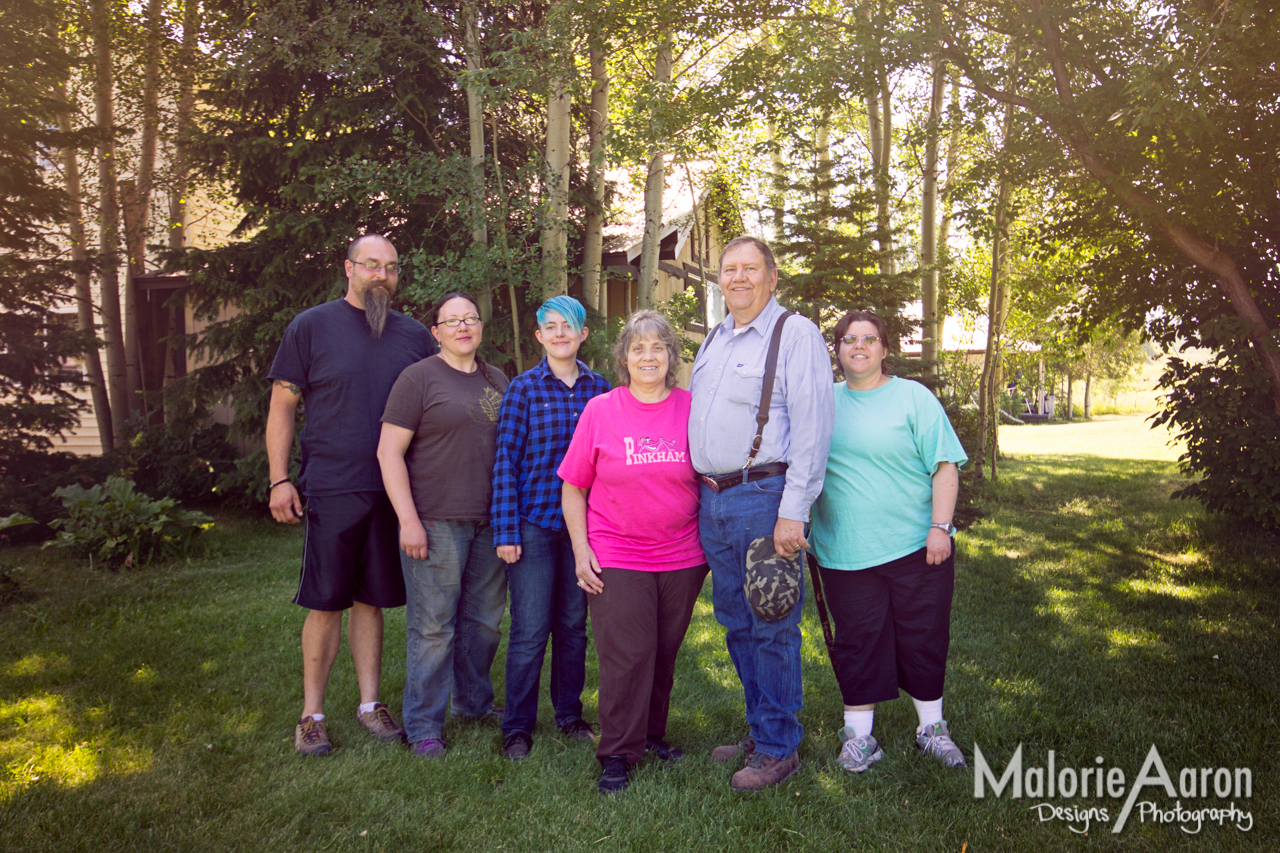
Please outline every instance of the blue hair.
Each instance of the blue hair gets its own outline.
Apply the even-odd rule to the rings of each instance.
[[[580,334],[585,326],[586,314],[584,307],[577,299],[566,295],[558,295],[545,301],[536,313],[537,321],[540,326],[545,323],[549,314],[553,312],[560,314],[576,333]]]

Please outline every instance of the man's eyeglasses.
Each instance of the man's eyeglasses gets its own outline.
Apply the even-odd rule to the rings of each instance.
[[[870,347],[881,341],[877,335],[869,334],[860,336],[849,334],[841,337],[840,340],[845,344],[853,345],[860,342],[865,346]]]
[[[396,275],[401,271],[401,266],[395,262],[391,262],[384,265],[377,261],[373,260],[367,261],[352,261],[353,265],[358,266],[362,266],[373,273],[385,270],[387,275]]]
[[[468,327],[472,327],[482,322],[480,317],[472,315],[462,318],[451,318],[440,321],[435,325],[442,325],[451,328],[455,328],[464,323]]]

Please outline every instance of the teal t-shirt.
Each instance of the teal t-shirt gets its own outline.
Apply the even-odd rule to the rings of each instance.
[[[966,463],[968,458],[939,401],[923,384],[900,378],[893,379],[871,391],[851,391],[843,382],[835,384],[835,425],[822,493],[813,506],[810,542],[820,565],[829,569],[856,570],[881,565],[925,547],[932,513],[932,476],[941,462]]]

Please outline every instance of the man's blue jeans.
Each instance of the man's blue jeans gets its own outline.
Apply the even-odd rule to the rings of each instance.
[[[428,540],[428,558],[420,561],[400,552],[407,596],[407,656],[403,714],[404,726],[410,742],[442,737],[450,697],[454,716],[479,717],[492,710],[494,697],[490,669],[500,642],[500,625],[506,600],[506,580],[494,547],[492,529],[488,522],[423,520]]]
[[[505,737],[519,731],[532,736],[537,719],[539,686],[548,637],[552,638],[552,654],[549,690],[557,725],[563,727],[582,717],[581,694],[585,686],[586,632],[587,603],[585,593],[577,584],[572,546],[567,531],[551,531],[523,520],[520,524],[521,560],[505,568],[511,599],[511,611],[505,682],[506,706],[502,729]]]
[[[775,623],[758,619],[748,604],[743,588],[746,552],[754,538],[772,536],[785,483],[785,474],[732,487],[717,494],[701,485],[699,520],[701,543],[713,576],[713,601],[716,618],[726,629],[726,644],[743,686],[747,720],[757,751],[777,759],[785,759],[795,752],[804,734],[797,715],[803,704],[800,620],[804,594],[791,614]]]

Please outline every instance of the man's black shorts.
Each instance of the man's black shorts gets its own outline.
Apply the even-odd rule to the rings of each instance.
[[[306,497],[305,502],[305,526],[304,549],[300,581],[294,602],[311,610],[338,611],[349,609],[354,601],[381,608],[402,607],[407,602],[400,561],[397,515],[384,491]]]

